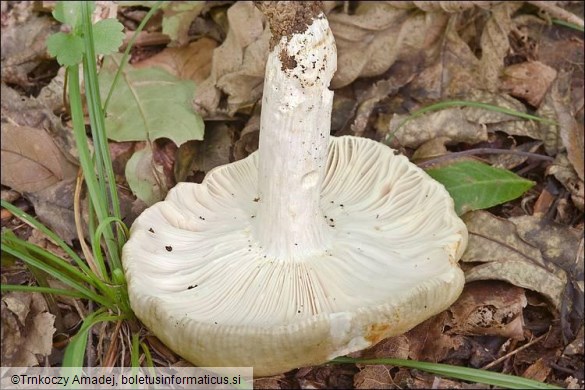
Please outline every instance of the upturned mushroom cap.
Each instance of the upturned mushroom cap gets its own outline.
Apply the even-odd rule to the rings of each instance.
[[[263,201],[258,194],[258,155],[212,170],[201,184],[181,183],[171,190],[166,199],[147,209],[134,223],[129,241],[124,248],[123,257],[132,308],[144,324],[168,346],[184,358],[199,366],[253,366],[255,376],[273,375],[298,367],[323,363],[335,357],[366,348],[384,338],[401,334],[451,305],[459,295],[464,283],[464,276],[457,263],[467,244],[467,229],[453,210],[453,202],[444,187],[390,148],[365,138],[342,137],[330,139],[324,178],[321,187],[320,209],[331,238],[323,250],[296,253],[282,258],[267,254],[255,237],[258,210]]]

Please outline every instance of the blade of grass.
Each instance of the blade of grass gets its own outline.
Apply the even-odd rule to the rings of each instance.
[[[111,315],[103,308],[97,310],[86,317],[80,329],[76,335],[72,337],[67,347],[63,358],[62,367],[83,367],[84,363],[85,352],[88,340],[89,332],[94,325],[100,322],[121,320],[124,316],[116,315]]]
[[[566,27],[582,32],[584,32],[585,30],[583,26],[580,26],[576,24],[565,21],[558,19],[553,19],[551,20],[554,24]]]
[[[110,215],[121,219],[120,207],[116,184],[106,134],[104,115],[101,104],[97,73],[96,58],[91,17],[92,12],[91,5],[87,2],[82,2],[81,6],[83,35],[85,51],[83,58],[83,67],[87,104],[91,126],[91,131],[95,149],[94,155],[96,172],[99,178],[98,182],[99,190],[96,198],[91,197],[97,212],[99,224]],[[118,242],[110,225],[103,233],[109,260],[113,268],[120,268],[121,265]]]
[[[30,215],[9,203],[3,200],[0,200],[0,206],[10,211],[15,216],[32,227],[40,231],[44,234],[54,243],[64,250],[86,275],[91,276],[92,272],[82,259],[57,235]]]
[[[510,389],[560,389],[560,387],[555,386],[533,380],[511,375],[497,373],[484,370],[442,364],[391,358],[369,359],[359,359],[344,357],[339,357],[332,360],[330,363],[337,364],[365,364],[390,365],[406,367],[420,370],[447,377],[468,381],[482,383]]]
[[[78,291],[84,295],[86,299],[90,299],[106,307],[112,307],[113,303],[105,297],[99,295],[88,289],[88,288],[48,265],[28,255],[28,254],[19,252],[7,245],[3,245],[3,250],[12,255],[19,258],[23,261],[40,269],[72,288]]]
[[[47,294],[67,296],[77,298],[81,298],[88,299],[85,295],[80,292],[73,290],[68,290],[55,288],[35,286],[13,285],[0,284],[0,291],[5,292],[11,291],[15,291]]]

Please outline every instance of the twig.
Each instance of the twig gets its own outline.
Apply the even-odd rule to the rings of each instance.
[[[554,2],[544,1],[527,1],[531,4],[534,5],[543,11],[547,12],[551,17],[557,18],[579,26],[583,28],[584,26],[584,20],[580,18],[576,15],[572,13],[557,6]]]
[[[485,370],[493,367],[502,362],[510,357],[536,343],[544,338],[548,333],[546,333],[536,338],[524,345],[514,350],[503,356],[488,364],[481,368]]]
[[[417,164],[419,167],[424,168],[434,165],[438,163],[454,159],[463,156],[486,154],[509,154],[526,157],[533,160],[554,161],[554,158],[547,156],[535,153],[520,151],[503,149],[481,148],[457,152],[455,152],[425,161]]]

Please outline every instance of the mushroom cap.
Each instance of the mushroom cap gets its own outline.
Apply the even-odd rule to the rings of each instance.
[[[166,199],[147,209],[133,224],[130,238],[123,250],[123,260],[132,308],[145,325],[169,347],[185,359],[199,366],[254,366],[254,376],[274,375],[298,367],[323,363],[335,357],[363,349],[387,337],[401,334],[450,306],[462,292],[464,277],[457,263],[467,244],[467,228],[455,213],[452,200],[445,188],[408,160],[391,149],[372,140],[347,136],[330,139],[325,177],[322,184],[321,209],[333,237],[329,246],[322,251],[288,259],[267,257],[253,235],[254,218],[262,200],[257,198],[258,159],[256,152],[245,159],[211,170],[201,184],[180,183],[170,191]]]

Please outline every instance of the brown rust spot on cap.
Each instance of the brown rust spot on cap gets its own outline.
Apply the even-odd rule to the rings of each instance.
[[[373,345],[377,343],[385,338],[387,338],[390,333],[391,328],[391,324],[381,323],[376,324],[368,325],[368,328],[366,332],[365,339]]]
[[[272,50],[280,40],[284,36],[290,39],[291,35],[297,33],[303,33],[312,23],[317,16],[323,12],[323,6],[321,1],[254,1],[255,4],[268,20],[272,35],[270,43],[270,50]]]

